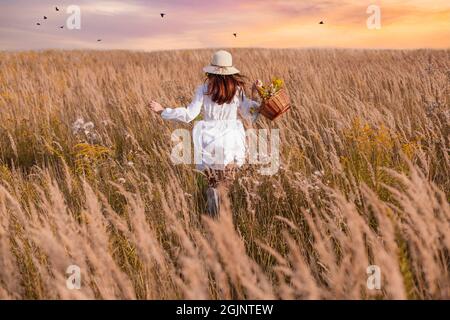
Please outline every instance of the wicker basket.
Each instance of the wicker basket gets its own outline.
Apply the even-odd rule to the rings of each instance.
[[[274,120],[290,109],[291,105],[290,99],[285,89],[280,89],[277,93],[262,103],[259,111],[262,115],[271,120]]]

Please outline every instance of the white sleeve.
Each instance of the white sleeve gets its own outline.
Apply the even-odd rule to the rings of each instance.
[[[196,118],[199,114],[201,110],[203,103],[204,88],[203,85],[197,88],[195,95],[190,105],[186,107],[174,108],[166,108],[161,114],[162,118],[168,120],[174,120],[188,123]]]
[[[239,98],[240,103],[239,108],[240,114],[245,118],[252,119],[250,120],[255,120],[256,116],[257,116],[259,107],[260,107],[260,103],[257,102],[250,99],[246,97],[244,92],[242,92],[242,96],[241,94]]]

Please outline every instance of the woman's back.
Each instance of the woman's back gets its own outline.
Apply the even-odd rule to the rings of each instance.
[[[241,89],[237,90],[231,102],[229,103],[219,104],[213,101],[212,100],[211,96],[207,94],[209,85],[205,84],[200,87],[203,92],[203,111],[202,109],[203,117],[204,121],[219,120],[233,120],[237,119],[237,112],[238,108],[242,102],[242,98]]]

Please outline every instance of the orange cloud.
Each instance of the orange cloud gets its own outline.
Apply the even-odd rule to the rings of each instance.
[[[379,4],[381,9],[381,30],[369,30],[365,24],[369,16],[366,12],[367,7],[361,5],[360,1],[354,3],[347,1],[326,11],[322,10],[317,15],[303,16],[295,16],[275,21],[270,24],[260,25],[256,28],[249,27],[248,32],[253,34],[252,39],[247,43],[252,46],[283,47],[345,47],[368,48],[446,48],[450,47],[450,6],[442,2],[440,6],[436,3],[431,6],[422,1],[384,1]],[[325,20],[325,25],[319,25],[318,20]]]

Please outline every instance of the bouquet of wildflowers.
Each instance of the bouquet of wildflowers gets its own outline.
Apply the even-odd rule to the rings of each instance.
[[[263,100],[267,100],[271,98],[273,96],[283,87],[284,83],[283,79],[277,78],[273,78],[272,82],[268,85],[263,85],[260,81],[256,86],[256,88],[259,94]]]

